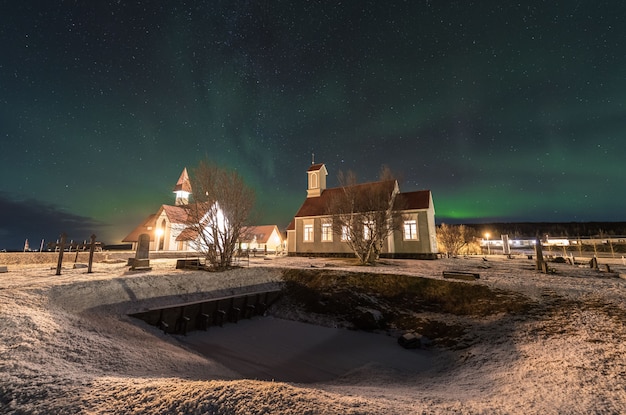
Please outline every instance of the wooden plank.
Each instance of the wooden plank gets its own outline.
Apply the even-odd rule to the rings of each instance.
[[[138,313],[133,314],[139,314],[144,312],[148,312],[166,309],[174,309],[183,306],[195,305],[200,304],[205,304],[217,302],[224,300],[236,299],[260,295],[267,294],[274,294],[282,292],[282,288],[278,288],[274,289],[270,289],[257,291],[248,292],[244,292],[227,296],[209,298],[197,301],[177,303],[169,306],[148,308]]]
[[[444,278],[448,278],[464,280],[474,280],[479,279],[479,274],[477,273],[468,272],[460,271],[443,271],[443,274],[442,272]]]

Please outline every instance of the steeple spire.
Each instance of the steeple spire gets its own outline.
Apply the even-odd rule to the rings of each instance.
[[[176,195],[176,199],[175,204],[176,206],[188,204],[189,196],[192,192],[191,185],[187,171],[186,166],[182,172],[178,180],[178,181],[174,187],[173,191]]]

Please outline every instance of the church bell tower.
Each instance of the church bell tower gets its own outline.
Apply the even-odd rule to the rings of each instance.
[[[307,197],[319,197],[326,188],[326,177],[328,173],[324,164],[322,162],[317,164],[312,164],[307,171],[308,178],[308,182]]]
[[[175,206],[187,205],[189,202],[189,196],[192,190],[189,178],[186,167],[185,167],[182,172],[173,190],[176,195]]]

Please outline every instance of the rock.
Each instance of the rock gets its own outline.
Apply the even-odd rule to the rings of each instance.
[[[355,314],[352,319],[352,323],[358,328],[362,330],[374,330],[378,329],[383,328],[384,324],[383,319],[383,314],[381,311],[362,307],[356,307]]]
[[[422,336],[417,334],[413,332],[408,332],[398,338],[398,344],[406,349],[412,349],[421,348],[422,344],[421,340]]]

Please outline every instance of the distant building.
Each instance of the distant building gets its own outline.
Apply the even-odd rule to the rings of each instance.
[[[284,243],[283,238],[277,226],[275,225],[267,225],[263,226],[253,226],[247,227],[244,231],[246,236],[244,238],[240,243],[241,249],[246,250],[263,252],[278,253],[284,251]]]
[[[325,164],[313,164],[307,171],[308,188],[306,198],[287,230],[287,247],[289,255],[302,256],[349,256],[353,254],[343,237],[332,232],[332,216],[328,210],[329,202],[337,192],[344,192],[343,188],[326,188],[326,177],[328,173]],[[359,192],[369,192],[376,188],[383,188],[390,198],[395,198],[398,206],[402,206],[403,224],[402,230],[395,231],[388,239],[380,257],[407,258],[420,258],[429,259],[436,258],[437,251],[435,219],[435,212],[431,192],[428,190],[400,193],[397,181],[390,180],[356,185],[355,190]]]

